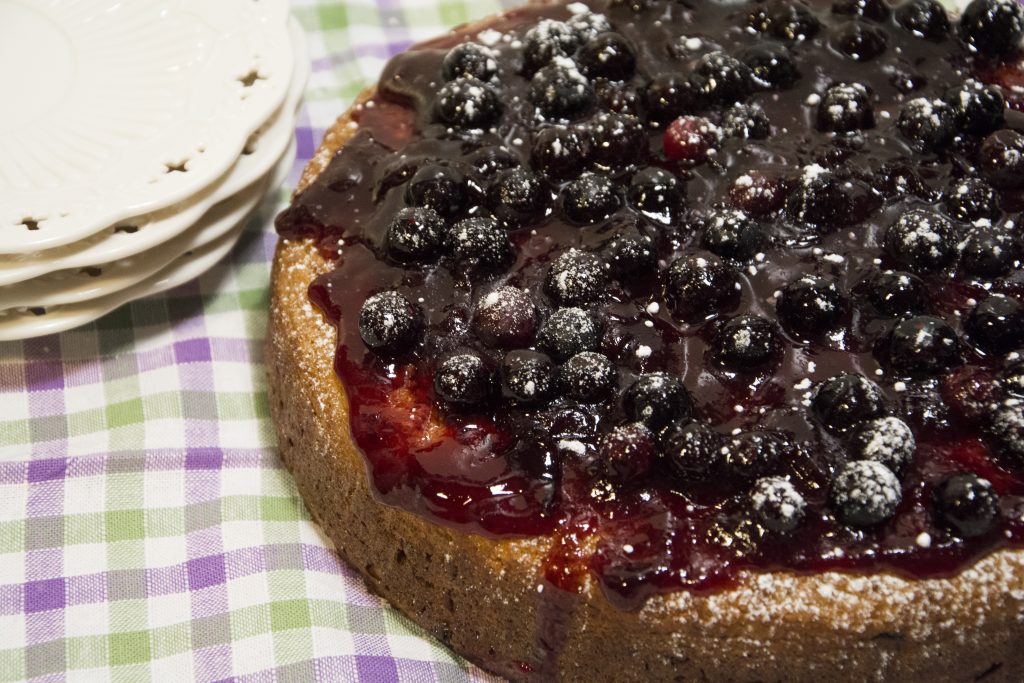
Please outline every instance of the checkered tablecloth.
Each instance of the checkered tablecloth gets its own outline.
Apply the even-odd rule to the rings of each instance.
[[[262,350],[266,323],[270,259],[276,239],[271,223],[325,130],[362,87],[374,81],[388,56],[456,24],[498,10],[499,0],[293,0],[294,12],[308,34],[313,70],[297,134],[299,157],[286,188],[264,202],[229,258],[197,281],[167,293],[127,305],[94,324],[64,334],[18,343],[0,343],[0,681],[37,680],[456,681],[489,680],[368,592],[358,577],[340,561],[305,509],[277,454],[268,409]]]

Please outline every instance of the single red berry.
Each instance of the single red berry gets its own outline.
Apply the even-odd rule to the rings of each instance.
[[[720,132],[717,126],[706,118],[693,116],[682,116],[673,121],[665,131],[663,144],[666,157],[673,160],[679,160],[700,163],[704,161],[715,152],[720,138]]]

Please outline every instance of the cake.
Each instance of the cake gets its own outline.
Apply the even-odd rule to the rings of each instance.
[[[459,29],[399,55],[328,133],[278,224],[267,351],[271,407],[282,455],[314,517],[368,586],[459,654],[511,680],[852,681],[1019,680],[1024,671],[1024,285],[1020,221],[1024,198],[1024,81],[1021,65],[1024,7],[1011,1],[975,0],[957,17],[932,0],[693,2],[604,0],[528,5]]]

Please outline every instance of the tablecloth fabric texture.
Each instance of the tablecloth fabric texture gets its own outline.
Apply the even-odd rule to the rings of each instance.
[[[299,157],[286,187],[263,203],[228,259],[195,282],[123,307],[94,324],[63,334],[17,343],[0,343],[0,681],[154,680],[247,681],[481,681],[494,679],[465,663],[367,591],[358,576],[342,563],[308,514],[278,456],[269,415],[262,352],[266,323],[270,261],[276,240],[271,224],[327,127],[378,74],[388,56],[459,23],[500,10],[499,0],[293,0],[293,12],[307,32],[313,70],[297,133]]]

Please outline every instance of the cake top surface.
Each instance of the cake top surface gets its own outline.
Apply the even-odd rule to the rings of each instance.
[[[461,528],[496,536],[558,535],[546,578],[572,590],[591,572],[613,602],[632,608],[654,591],[727,587],[740,569],[895,571],[915,577],[951,575],[990,551],[1024,542],[1024,319],[1020,228],[1024,174],[1021,53],[1024,11],[1017,3],[977,0],[956,20],[934,2],[916,0],[894,7],[881,0],[724,4],[638,1],[527,7],[504,16],[480,33],[458,32],[399,56],[389,64],[374,96],[355,112],[359,131],[277,222],[285,238],[312,238],[336,265],[309,290],[314,303],[339,327],[335,366],[350,402],[351,430],[382,500]]]

